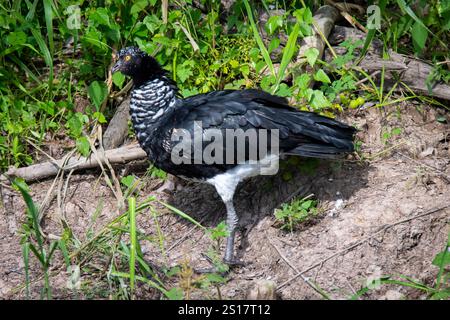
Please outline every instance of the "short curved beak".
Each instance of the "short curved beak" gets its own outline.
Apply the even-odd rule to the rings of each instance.
[[[111,73],[116,73],[114,72],[120,71],[122,64],[121,60],[118,60],[112,68],[111,71]]]

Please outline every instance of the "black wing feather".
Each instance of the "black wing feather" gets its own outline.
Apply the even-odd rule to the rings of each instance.
[[[213,128],[220,129],[224,134],[226,129],[279,129],[280,142],[280,153],[298,155],[306,157],[325,158],[336,158],[339,154],[353,151],[353,137],[355,132],[354,128],[338,121],[309,112],[299,111],[288,105],[287,101],[283,98],[275,96],[260,90],[223,90],[194,96],[184,99],[170,119],[169,129],[160,133],[159,139],[168,141],[165,145],[166,152],[170,154],[170,148],[174,145],[170,141],[172,130],[182,128],[189,131],[193,136],[194,128],[194,121],[201,121],[203,129]],[[187,167],[184,175],[213,176],[230,168],[234,165],[214,164],[207,167],[203,165]],[[203,143],[204,148],[211,142],[207,141]],[[170,159],[161,159],[161,163]],[[185,170],[177,168],[178,172]],[[225,147],[222,152],[226,152]]]

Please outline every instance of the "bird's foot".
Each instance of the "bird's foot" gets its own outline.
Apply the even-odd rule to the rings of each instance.
[[[245,262],[234,258],[228,259],[224,258],[222,262],[230,267],[242,267],[247,265],[249,264]]]

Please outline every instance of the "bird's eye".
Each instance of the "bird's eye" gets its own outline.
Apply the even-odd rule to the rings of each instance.
[[[125,61],[129,61],[131,58],[131,56],[130,55],[126,55],[124,59]]]

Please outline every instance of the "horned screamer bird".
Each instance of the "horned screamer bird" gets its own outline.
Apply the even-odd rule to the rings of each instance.
[[[226,206],[228,235],[224,258],[224,262],[230,264],[238,263],[234,257],[234,241],[238,219],[233,203],[233,197],[238,183],[248,177],[265,174],[264,168],[270,167],[285,155],[319,158],[336,158],[341,154],[353,151],[353,138],[355,131],[353,127],[314,113],[299,111],[288,105],[286,100],[260,90],[226,90],[197,95],[182,99],[179,95],[176,85],[154,58],[135,47],[128,47],[121,50],[111,72],[119,71],[133,78],[134,86],[131,93],[130,112],[132,121],[139,143],[155,166],[171,174],[184,178],[208,183],[214,186]],[[244,133],[240,146],[234,143]],[[202,138],[198,144],[198,135]],[[186,149],[186,142],[191,142]]]

